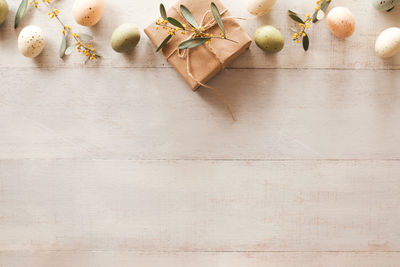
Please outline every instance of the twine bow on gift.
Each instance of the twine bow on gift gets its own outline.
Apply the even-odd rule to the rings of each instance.
[[[179,46],[171,52],[167,57],[168,60],[173,54],[178,53],[178,57],[183,59],[186,58],[186,71],[189,77],[198,84],[206,88],[213,90],[224,104],[232,117],[233,120],[236,121],[236,118],[229,104],[223,94],[216,88],[205,84],[195,78],[190,69],[190,49],[180,49]],[[203,29],[205,31],[215,26],[217,22],[213,16],[210,21],[206,22],[206,17],[212,12],[209,10],[204,13],[200,25],[198,29]],[[225,63],[220,59],[216,52],[215,52],[210,45],[206,45],[207,49],[217,58],[221,66]],[[196,36],[199,33],[196,31],[192,32],[185,41],[189,40]],[[222,16],[229,10],[227,8],[219,14]],[[234,17],[226,17],[220,19],[224,20],[229,19],[234,19]],[[178,11],[179,14],[179,10]]]

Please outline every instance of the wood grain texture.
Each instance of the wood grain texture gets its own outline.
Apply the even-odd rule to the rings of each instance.
[[[0,182],[2,190],[0,197],[1,228],[0,246],[4,251],[27,250],[84,250],[117,251],[121,250],[140,251],[351,251],[400,251],[400,214],[398,210],[400,203],[400,161],[188,161],[34,160],[2,160],[0,164]]]
[[[203,253],[170,253],[155,252],[151,253],[135,252],[122,252],[124,251],[112,252],[97,251],[91,252],[77,252],[8,252],[0,253],[0,266],[15,267],[26,267],[28,262],[30,266],[51,267],[85,267],[90,266],[103,267],[116,266],[121,267],[142,266],[163,267],[168,266],[181,267],[185,267],[189,266],[198,267],[210,266],[215,267],[223,267],[227,266],[232,267],[294,267],[335,267],[339,266],[344,267],[374,267],[378,266],[383,267],[397,267],[400,260],[400,253],[394,253],[319,253],[311,252],[289,253],[252,253],[248,252],[238,253],[223,253],[219,252]]]
[[[202,89],[197,93],[191,92],[172,68],[159,71],[152,69],[131,70],[127,69],[41,69],[27,70],[18,68],[0,72],[0,78],[6,85],[0,94],[0,116],[3,126],[0,130],[0,158],[85,158],[110,159],[275,159],[400,159],[400,147],[392,144],[400,144],[400,133],[397,123],[400,119],[400,111],[398,87],[400,77],[396,71],[342,70],[227,70],[211,82],[216,88],[221,88],[239,118],[239,122],[233,122],[222,103],[211,90]]]
[[[375,41],[380,32],[389,27],[399,26],[400,9],[396,9],[389,13],[381,12],[374,9],[370,3],[365,0],[335,0],[332,6],[344,5],[354,13],[357,25],[355,34],[347,40],[339,40],[331,35],[324,21],[314,25],[310,31],[311,45],[310,49],[307,53],[303,52],[301,47],[291,41],[292,32],[290,28],[294,24],[287,16],[287,10],[292,9],[304,13],[311,12],[314,8],[314,1],[304,0],[279,1],[270,14],[261,18],[254,18],[246,10],[246,1],[240,0],[225,1],[227,6],[235,16],[250,18],[250,20],[240,22],[249,35],[253,35],[257,27],[266,24],[271,24],[281,30],[286,40],[285,49],[278,55],[269,55],[264,53],[253,44],[249,51],[232,64],[231,68],[270,68],[277,69],[294,68],[377,69],[400,69],[400,55],[388,60],[383,60],[376,56],[374,52]],[[137,49],[129,55],[121,55],[113,52],[109,44],[112,33],[117,26],[126,22],[135,23],[142,29],[152,23],[159,15],[158,8],[160,0],[136,1],[118,0],[118,5],[113,1],[106,1],[106,15],[95,27],[87,28],[76,25],[71,16],[72,1],[56,1],[57,6],[62,11],[61,16],[67,24],[72,25],[76,31],[91,33],[96,37],[96,46],[104,59],[96,67],[106,66],[143,68],[154,67],[170,67],[161,54],[155,55],[155,48],[142,31],[142,39]],[[1,45],[0,58],[7,58],[13,53],[13,60],[0,61],[0,67],[51,67],[68,68],[81,66],[82,60],[81,55],[76,55],[63,61],[58,58],[59,47],[61,40],[61,30],[56,21],[51,21],[47,15],[48,10],[43,7],[36,10],[29,10],[26,18],[18,30],[13,30],[13,17],[17,8],[18,1],[9,1],[11,10],[9,18],[4,25],[0,27],[0,39]],[[19,31],[25,26],[30,24],[36,24],[44,29],[48,37],[48,44],[41,56],[34,60],[26,59],[18,53],[16,42]],[[170,6],[176,0],[165,0],[165,5]]]
[[[131,22],[143,29],[157,17],[159,1],[106,0],[106,14],[97,26],[90,28],[76,26],[71,15],[72,1],[55,0],[63,19],[78,32],[87,32],[95,36],[95,46],[104,58],[94,64],[82,65],[83,58],[78,54],[62,60],[57,57],[62,34],[57,23],[49,20],[46,8],[30,9],[18,31],[13,29],[13,19],[19,1],[9,1],[10,15],[0,32],[0,267],[87,267],[124,266],[179,267],[267,267],[272,266],[337,267],[398,267],[400,260],[400,146],[400,93],[400,55],[384,61],[374,54],[375,39],[383,29],[400,25],[400,8],[388,13],[376,11],[366,0],[335,0],[331,6],[347,6],[354,13],[357,25],[355,35],[344,41],[333,38],[323,20],[310,29],[311,47],[307,53],[291,41],[290,22],[286,14],[288,8],[305,13],[314,9],[314,0],[280,0],[268,16],[240,22],[251,36],[259,25],[271,24],[281,30],[286,40],[285,49],[277,55],[265,54],[253,44],[250,49],[210,83],[222,91],[240,120],[234,123],[214,93],[204,88],[193,94],[143,34],[140,44],[131,54],[123,55],[113,52],[109,45],[111,33],[120,23]],[[19,31],[32,23],[45,29],[48,43],[42,55],[33,60],[20,56],[16,44]],[[226,5],[236,16],[249,17],[242,0],[225,0]],[[169,6],[176,0],[165,0],[164,5]]]

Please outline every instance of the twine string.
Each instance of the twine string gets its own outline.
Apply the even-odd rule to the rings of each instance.
[[[193,80],[198,84],[215,92],[219,99],[223,102],[231,116],[234,121],[237,120],[234,114],[230,105],[221,91],[214,87],[205,84],[195,78],[190,69],[190,54],[189,49],[185,49],[181,50],[179,46],[171,52],[167,57],[168,59],[177,52],[179,58],[186,58],[186,71],[189,77]],[[212,11],[208,10],[203,15],[199,28],[207,30],[211,28],[217,24],[217,22],[213,16],[209,22],[205,23],[207,16]],[[218,60],[222,68],[223,62],[210,46],[206,46],[208,51],[212,53]],[[199,32],[193,31],[195,32],[191,33],[185,41],[192,39]],[[220,13],[222,17],[229,9],[225,9],[225,10]],[[234,19],[234,17],[226,17],[221,19],[223,20],[230,19]]]

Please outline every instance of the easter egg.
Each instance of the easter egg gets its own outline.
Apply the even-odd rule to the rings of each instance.
[[[0,24],[2,24],[5,20],[7,18],[8,12],[9,11],[7,2],[4,0],[0,0]]]
[[[99,22],[102,17],[104,10],[105,5],[104,0],[75,0],[72,11],[73,16],[77,23],[84,26],[92,26]]]
[[[265,26],[260,27],[256,30],[255,35],[255,41],[256,45],[266,52],[273,53],[274,53],[278,52],[282,50],[284,46],[284,39],[280,31],[278,30],[274,27],[269,25],[265,25]]]
[[[140,31],[135,25],[126,23],[127,24],[123,24],[116,28],[112,35],[111,40],[111,45],[113,49],[117,52],[122,53],[128,52],[135,48],[140,40]]]
[[[400,52],[400,28],[395,27],[391,27],[383,31],[378,37],[376,41],[375,48],[376,53],[381,57],[384,58],[388,58],[393,56]]]
[[[400,3],[400,0],[372,0],[372,3],[375,8],[380,11],[389,11],[395,7],[396,5]]]
[[[350,37],[354,32],[355,30],[355,20],[350,10],[344,7],[335,7],[328,13],[327,18],[327,23],[330,30],[336,37],[343,39]]]
[[[45,36],[41,28],[40,28],[36,26],[26,26],[20,33],[18,39],[18,47],[21,54],[27,57],[32,58],[37,57],[42,51],[44,47],[46,42],[45,40]]]
[[[259,16],[263,15],[271,10],[275,4],[277,0],[248,0],[247,9],[250,13],[256,16]]]

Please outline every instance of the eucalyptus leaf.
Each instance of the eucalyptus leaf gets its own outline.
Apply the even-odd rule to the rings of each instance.
[[[326,10],[329,6],[331,1],[328,2],[327,0],[323,0],[321,4],[321,6],[320,10],[321,10],[325,13]],[[312,18],[312,22],[315,23],[322,19],[323,18],[319,19],[318,16],[319,10],[315,12],[314,13]]]
[[[226,34],[223,22],[222,21],[220,13],[218,9],[218,8],[214,2],[212,2],[211,5],[211,10],[214,17],[219,27],[224,35],[226,35]]]
[[[74,44],[74,45],[67,47],[67,49],[65,51],[65,55],[70,55],[74,50],[77,46],[77,44]]]
[[[288,10],[288,14],[290,15],[290,14],[298,16],[297,12],[290,10]]]
[[[170,23],[175,26],[184,30],[185,29],[183,25],[178,21],[175,19],[171,17],[168,17],[167,19],[169,23]]]
[[[166,10],[163,4],[160,4],[160,11],[161,17],[165,20],[167,20],[167,15]]]
[[[63,58],[65,54],[67,47],[67,43],[66,36],[64,33],[63,36],[60,48],[59,54],[60,58]]]
[[[308,35],[305,35],[302,40],[304,50],[307,51],[309,48],[309,39]]]
[[[292,27],[290,27],[290,30],[295,33],[299,32],[298,31],[296,28]]]
[[[188,8],[183,5],[181,5],[180,8],[182,15],[187,21],[190,24],[195,28],[198,29],[199,27],[194,17]]]
[[[28,0],[22,0],[16,13],[14,26],[15,30],[19,25],[26,12],[28,4]]]
[[[325,16],[325,12],[322,10],[320,10],[318,11],[316,16],[317,20],[322,20]]]
[[[189,49],[197,47],[203,44],[209,40],[210,40],[210,38],[198,37],[199,38],[190,39],[181,43],[178,47],[180,49]]]
[[[297,15],[293,14],[289,12],[289,14],[288,14],[291,19],[299,23],[303,23],[304,25],[304,21]]]
[[[168,35],[160,45],[157,49],[156,52],[159,52],[169,41],[172,37],[172,35]]]
[[[94,39],[94,37],[88,34],[82,33],[78,33],[79,38],[84,41],[90,41]]]

